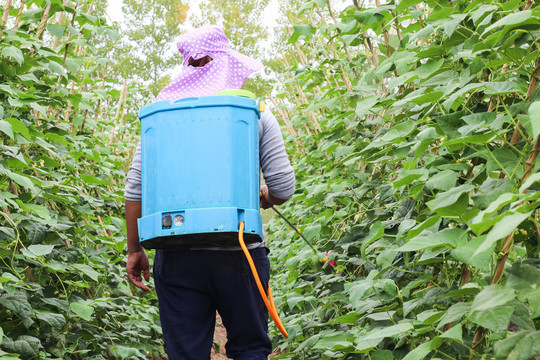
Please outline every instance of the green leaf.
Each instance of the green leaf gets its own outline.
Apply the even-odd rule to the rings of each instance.
[[[327,336],[324,337],[317,342],[313,347],[315,349],[322,349],[335,351],[339,350],[343,350],[353,348],[353,342],[354,338],[351,333],[345,332],[339,332],[339,333]]]
[[[434,200],[427,202],[427,205],[441,216],[459,216],[464,213],[468,205],[468,193],[474,189],[473,185],[464,184],[441,193],[437,194]]]
[[[528,177],[525,182],[521,185],[520,190],[519,188],[520,193],[523,193],[536,182],[540,182],[540,172],[538,173],[536,173]]]
[[[66,68],[72,73],[74,73],[80,69],[80,68],[84,63],[83,59],[81,58],[67,58],[65,64],[66,64]]]
[[[460,321],[465,314],[469,313],[471,307],[471,303],[459,302],[454,304],[447,310],[445,314],[441,319],[437,327],[440,328],[449,323],[454,322]]]
[[[39,83],[39,79],[37,79],[35,75],[32,73],[28,73],[30,74],[18,75],[16,76],[21,79],[24,83],[25,82],[29,81]]]
[[[359,350],[365,350],[370,349],[374,347],[386,337],[392,337],[398,335],[404,335],[415,327],[410,323],[401,323],[395,325],[376,329],[371,331],[364,335],[358,336],[356,339],[356,348]]]
[[[117,345],[112,347],[112,351],[115,356],[115,358],[126,359],[130,359],[141,358],[141,355],[139,350],[131,347],[121,346],[122,345]]]
[[[492,172],[496,170],[503,170],[505,174],[511,176],[516,172],[516,167],[518,168],[521,166],[520,161],[520,156],[516,152],[506,148],[501,149],[497,149],[493,151],[491,156],[487,159],[486,170],[488,173]]]
[[[422,2],[422,0],[401,0],[398,5],[395,9],[396,12],[400,12],[410,7]]]
[[[317,28],[310,26],[312,25],[306,24],[308,25],[293,25],[294,30],[291,36],[288,41],[289,44],[293,44],[298,41],[299,37],[303,35],[309,38],[311,38],[314,33],[316,32]]]
[[[381,238],[384,234],[384,226],[381,222],[377,222],[371,226],[370,229],[368,236],[364,239],[361,249],[361,255],[364,260],[368,261],[365,253],[367,246],[368,246],[373,242]]]
[[[530,117],[530,121],[532,130],[532,134],[533,139],[536,139],[540,134],[540,101],[534,101],[530,106],[528,112]]]
[[[409,242],[397,249],[397,251],[416,251],[423,250],[440,246],[456,247],[460,244],[464,243],[467,237],[467,232],[462,229],[454,228],[456,229],[446,229],[437,233],[424,236],[418,236],[413,238]]]
[[[28,177],[12,172],[9,170],[0,168],[0,174],[7,176],[9,178],[22,187],[28,188],[33,192],[31,193],[36,193],[37,191],[33,182]]]
[[[371,360],[393,360],[395,359],[393,355],[392,351],[388,350],[377,350],[371,354]]]
[[[408,239],[411,239],[416,236],[420,234],[425,230],[427,230],[433,233],[433,232],[437,231],[439,224],[441,220],[439,216],[432,216],[420,224],[419,224],[409,231],[407,235]]]
[[[497,242],[486,242],[486,234],[473,239],[465,244],[451,251],[452,257],[466,264],[488,272],[490,263],[496,243]]]
[[[520,87],[519,83],[512,81],[504,81],[502,82],[487,82],[483,85],[485,85],[485,94],[491,95],[504,94],[524,91]]]
[[[94,312],[94,308],[93,307],[80,302],[71,302],[69,306],[72,312],[74,313],[83,319],[87,321],[90,321],[93,313]]]
[[[494,344],[494,348],[497,359],[518,360],[526,360],[531,359],[540,354],[540,341],[537,340],[540,338],[540,331],[521,331],[508,338],[498,341]]]
[[[28,203],[24,203],[19,200],[17,200],[18,203],[24,211],[32,213],[46,220],[52,220],[48,209],[45,207],[41,205]]]
[[[8,56],[13,58],[20,65],[22,65],[24,61],[24,56],[21,50],[14,46],[8,46],[2,49],[2,55],[8,57]]]
[[[27,249],[23,249],[21,250],[23,254],[27,257],[32,258],[34,258],[47,255],[51,253],[54,247],[54,245],[30,245]]]
[[[406,121],[398,124],[392,127],[387,133],[382,136],[381,140],[390,142],[398,138],[404,137],[410,134],[417,127],[416,122],[411,120]]]
[[[45,119],[47,116],[47,109],[42,106],[39,104],[35,102],[33,102],[29,104],[31,108],[41,113]]]
[[[4,294],[0,296],[0,304],[10,310],[17,314],[21,319],[25,327],[28,328],[34,323],[32,319],[28,316],[33,314],[33,309],[28,300],[27,295],[23,292],[16,292],[13,294]]]
[[[114,43],[120,39],[120,35],[119,32],[112,28],[108,27],[106,27],[105,30],[105,32]]]
[[[460,175],[454,171],[450,170],[444,170],[444,171],[437,173],[429,179],[426,183],[426,187],[429,189],[436,189],[445,191],[449,190],[454,187],[457,180]]]
[[[498,27],[503,26],[520,24],[524,22],[529,19],[532,15],[531,10],[518,11],[519,12],[508,15],[486,28],[481,36],[483,37],[490,31]]]
[[[378,12],[374,9],[370,9],[368,10],[360,11],[356,11],[354,14],[354,18],[363,25],[369,25],[377,23],[383,20],[384,16],[384,15]]]
[[[532,266],[518,262],[515,262],[513,266],[506,271],[507,282],[507,286],[515,290],[516,290],[518,299],[522,301],[528,300],[532,313],[532,318],[536,318],[540,317],[540,270]]]
[[[66,70],[58,63],[54,61],[50,61],[48,65],[49,70],[52,71],[52,72],[62,76],[67,79],[68,78]]]
[[[8,136],[12,139],[14,138],[13,130],[12,126],[8,121],[4,120],[0,120],[0,131],[7,135]]]
[[[514,186],[514,182],[510,179],[506,178],[502,179],[497,179],[487,178],[482,184],[473,198],[474,203],[479,209],[484,210],[488,208],[492,204],[503,194],[512,192]]]
[[[415,104],[420,105],[427,103],[434,103],[438,101],[444,94],[445,93],[440,91],[436,91],[434,92],[428,93],[415,97],[409,101]]]
[[[100,274],[91,267],[89,265],[83,264],[72,264],[71,267],[82,272],[87,276],[93,280],[98,282],[98,278]]]
[[[407,353],[407,355],[402,359],[405,360],[419,360],[423,359],[432,351],[433,341],[428,341],[418,346],[411,351]]]
[[[425,169],[415,169],[413,170],[404,170],[399,172],[397,178],[392,183],[395,190],[403,186],[408,185],[416,180],[424,181],[428,179],[429,171]]]
[[[357,116],[361,118],[368,113],[371,108],[378,102],[378,97],[374,96],[369,96],[364,98],[357,102],[356,110],[355,111]]]
[[[532,215],[532,211],[527,213],[515,213],[505,216],[499,221],[495,225],[487,235],[486,242],[494,242],[503,238],[504,238],[510,234],[524,221]]]
[[[11,125],[13,132],[22,134],[25,138],[27,140],[31,140],[30,134],[28,128],[23,122],[18,119],[12,117],[5,120],[11,124]]]
[[[67,27],[66,25],[55,24],[51,24],[47,26],[47,28],[48,32],[55,36],[59,38],[62,38],[64,34]]]
[[[472,303],[471,308],[471,313],[475,311],[482,311],[505,305],[511,301],[515,298],[515,292],[511,289],[505,288],[500,285],[491,285],[486,287],[478,294],[476,296]]]
[[[439,335],[440,338],[452,339],[457,341],[461,343],[463,343],[462,331],[462,327],[461,324],[455,324],[453,327],[443,333],[444,334]]]
[[[311,35],[315,33],[316,29],[310,25],[294,25],[293,28],[295,32],[299,32],[298,33],[307,37],[311,37]]]
[[[40,350],[42,347],[41,343],[39,339],[35,337],[27,335],[20,335],[15,342],[10,337],[6,337],[3,342],[2,347],[6,350],[12,353],[22,355],[23,359],[27,359],[38,358]]]
[[[480,311],[474,311],[468,316],[468,320],[490,330],[497,332],[507,329],[514,310],[514,306],[499,306],[497,307]]]
[[[40,313],[42,314],[37,314],[36,317],[40,320],[46,323],[53,328],[57,330],[61,330],[66,324],[66,320],[65,318],[62,314],[52,313]]]
[[[315,238],[316,237],[318,237],[322,228],[320,224],[316,224],[314,225],[310,225],[305,228],[303,232],[303,235],[307,238],[305,239],[311,240]]]

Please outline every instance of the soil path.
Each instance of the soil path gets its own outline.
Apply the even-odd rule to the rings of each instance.
[[[225,344],[227,341],[227,335],[220,316],[217,312],[216,314],[216,323],[214,335],[214,345],[211,354],[211,360],[225,360],[229,359],[225,354]],[[281,353],[277,350],[268,357],[271,358],[280,354]]]
[[[226,360],[228,359],[225,353],[225,344],[227,341],[227,336],[226,331],[222,323],[221,317],[216,312],[216,323],[214,335],[214,345],[211,354],[211,360]]]

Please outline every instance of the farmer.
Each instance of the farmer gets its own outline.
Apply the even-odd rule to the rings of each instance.
[[[267,359],[273,348],[267,333],[268,312],[258,291],[244,254],[239,247],[232,247],[166,251],[156,250],[154,265],[154,281],[158,297],[161,322],[167,352],[171,360],[180,359],[209,359],[213,340],[216,309],[220,314],[227,332],[226,355],[237,360]],[[175,100],[186,97],[212,95],[224,90],[241,88],[250,74],[263,69],[260,62],[230,49],[227,38],[221,28],[214,26],[206,26],[187,33],[178,40],[177,46],[184,59],[182,72],[158,94],[156,100]],[[265,209],[283,203],[293,195],[295,180],[294,173],[287,156],[279,126],[274,116],[268,111],[261,114],[259,122],[260,162],[266,185],[261,187],[261,207]],[[139,143],[127,176],[125,191],[128,256],[127,265],[128,277],[133,284],[145,291],[150,291],[142,279],[149,281],[149,260],[138,239],[137,218],[141,218],[141,149]],[[269,272],[266,243],[263,241],[248,245],[264,288],[268,288]]]

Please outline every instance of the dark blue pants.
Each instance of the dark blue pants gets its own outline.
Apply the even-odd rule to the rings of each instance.
[[[219,313],[227,332],[227,342],[225,346],[227,356],[236,360],[251,360],[266,359],[272,350],[272,344],[267,334],[268,326],[268,312],[258,290],[244,253],[239,251],[182,250],[176,251],[163,251],[157,250],[154,263],[154,280],[159,302],[160,318],[167,352],[170,360],[201,360],[210,359],[210,353],[213,342],[216,309]],[[270,267],[266,248],[259,248],[250,251],[257,268],[263,286],[266,290],[268,286]]]

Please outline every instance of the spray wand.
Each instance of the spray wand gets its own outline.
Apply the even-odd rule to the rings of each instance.
[[[314,247],[304,236],[288,219],[273,206],[271,206],[272,209],[298,234],[299,234],[304,241],[308,244],[315,253],[316,254],[318,254],[317,250]]]

